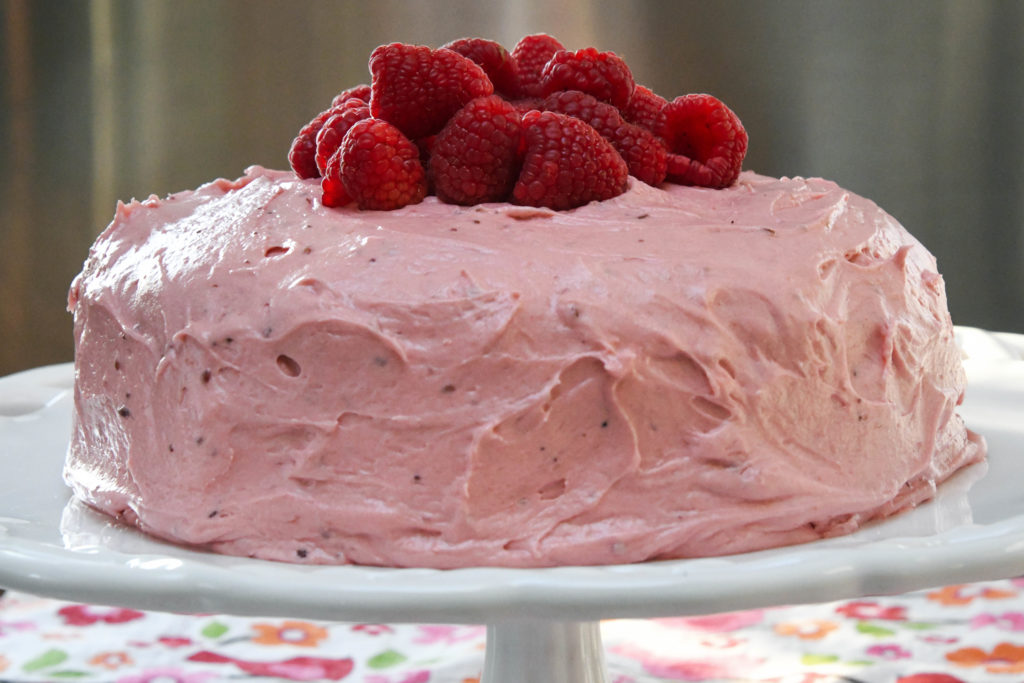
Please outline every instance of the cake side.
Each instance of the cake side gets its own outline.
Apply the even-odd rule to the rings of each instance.
[[[492,203],[460,208],[434,199],[386,213],[322,207],[319,183],[255,167],[237,182],[217,181],[198,190],[123,206],[96,244],[70,295],[76,335],[76,410],[65,478],[83,500],[163,538],[228,553],[288,561],[416,566],[601,564],[722,554],[800,542],[845,531],[930,497],[937,482],[983,455],[983,444],[955,414],[965,383],[935,259],[896,222],[872,203],[823,180],[768,178],[747,172],[724,191],[668,185],[658,190],[633,179],[624,195],[561,212]]]

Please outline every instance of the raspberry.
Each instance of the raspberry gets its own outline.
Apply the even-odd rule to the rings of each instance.
[[[518,92],[518,71],[516,63],[506,49],[495,41],[479,38],[463,38],[451,42],[443,46],[473,61],[483,69],[493,84],[496,93],[509,97],[515,97]]]
[[[513,49],[511,55],[517,67],[519,82],[517,97],[540,97],[544,95],[541,85],[541,74],[545,65],[556,52],[564,50],[564,46],[556,39],[546,34],[534,34],[522,38]]]
[[[543,98],[535,97],[528,97],[530,98],[513,99],[510,102],[517,111],[522,115],[531,110],[544,110]]]
[[[669,150],[668,179],[676,183],[714,188],[722,188],[731,185],[739,175],[747,149],[748,137],[738,117],[720,100],[708,94],[691,94],[676,98],[664,108],[665,117],[657,133],[664,139]]]
[[[370,101],[371,89],[369,85],[362,84],[343,91],[334,97],[332,101],[332,106],[336,107],[351,99],[357,99],[367,103]]]
[[[419,158],[419,149],[394,125],[386,121],[370,118],[356,122],[348,131],[337,153],[340,157],[340,176],[345,190],[357,203],[360,209],[389,210],[420,202],[427,193],[426,175]]]
[[[623,117],[629,122],[643,127],[652,132],[657,131],[664,115],[663,110],[667,102],[664,98],[656,94],[646,87],[641,85],[636,85],[628,106],[622,112]]]
[[[370,108],[371,116],[390,122],[411,140],[436,134],[454,114],[472,99],[492,94],[493,86],[486,73],[470,59],[450,50],[394,43],[376,48],[370,56],[369,66],[372,77]]]
[[[349,204],[352,200],[345,188],[341,178],[341,171],[342,157],[339,148],[327,161],[321,183],[323,205],[329,207],[337,207]]]
[[[553,111],[575,117],[586,122],[596,129],[602,136],[606,138],[625,122],[618,110],[614,106],[600,101],[592,95],[576,90],[554,92],[543,100],[542,105],[543,110]]]
[[[522,205],[543,206],[558,210],[573,208],[591,201],[607,199],[622,193],[625,189],[628,175],[626,164],[609,142],[583,121],[557,112],[530,111],[523,116],[526,147],[522,170],[513,191],[513,200]]]
[[[623,60],[611,52],[600,52],[591,47],[572,52],[564,50],[555,53],[544,67],[541,76],[542,93],[546,95],[562,90],[579,90],[592,95],[600,100],[611,104],[620,110],[626,108],[630,100],[635,84],[630,71]]]
[[[611,140],[614,146],[626,163],[630,174],[648,185],[658,186],[667,178],[668,153],[663,141],[646,128],[626,122],[615,132]]]
[[[369,118],[369,107],[361,100],[353,98],[344,101],[338,106],[334,115],[327,119],[316,136],[316,146],[315,161],[320,173],[324,175],[327,162],[337,149],[349,128],[358,120]]]
[[[290,166],[300,178],[316,178],[321,176],[316,160],[316,137],[326,121],[337,112],[336,108],[332,107],[321,112],[302,128],[296,137],[292,141],[288,156]]]
[[[667,161],[667,151],[663,142],[652,133],[638,126],[626,122],[616,108],[582,92],[573,90],[553,93],[544,100],[542,108],[575,117],[586,122],[613,145],[626,162],[630,174],[650,185],[658,185],[665,180]]]
[[[517,178],[521,160],[522,126],[520,117],[514,106],[496,95],[475,99],[458,112],[437,136],[434,142],[430,164],[430,174],[437,196],[446,202],[466,205],[507,199]]]

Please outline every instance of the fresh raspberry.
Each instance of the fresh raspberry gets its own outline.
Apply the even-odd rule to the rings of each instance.
[[[481,38],[463,38],[451,42],[443,46],[473,61],[483,69],[490,79],[494,87],[495,92],[506,97],[515,97],[518,93],[518,71],[516,63],[506,49],[497,42]]]
[[[563,90],[579,90],[592,95],[600,100],[611,104],[620,110],[626,108],[630,100],[635,84],[631,73],[624,61],[612,52],[600,52],[595,48],[590,47],[573,52],[562,50],[554,54],[544,67],[541,76],[542,93],[546,95]]]
[[[657,186],[664,182],[667,176],[668,162],[668,153],[663,141],[652,132],[640,126],[626,122],[622,127],[616,130],[611,141],[626,163],[630,174],[648,185]]]
[[[583,121],[557,112],[530,111],[523,116],[526,147],[522,170],[513,190],[513,198],[516,203],[533,206],[544,206],[557,210],[570,209],[592,201],[611,198],[625,191],[628,174],[627,165],[609,142]]]
[[[343,91],[334,97],[332,101],[332,106],[336,107],[351,99],[357,99],[369,104],[371,92],[370,85],[362,84]]]
[[[296,137],[292,141],[288,156],[290,166],[300,178],[316,178],[321,176],[316,160],[316,137],[326,121],[338,111],[334,106],[321,112],[302,128]]]
[[[411,140],[438,133],[452,115],[473,99],[493,94],[493,85],[484,70],[471,60],[451,50],[393,43],[375,48],[370,57],[369,66],[372,77],[370,108],[371,116],[390,122]]]
[[[524,98],[510,100],[510,102],[517,111],[522,115],[531,110],[543,110],[544,108],[543,103],[545,99],[538,97],[530,97]]]
[[[553,93],[543,101],[543,109],[572,116],[586,122],[613,145],[626,162],[630,174],[650,185],[659,185],[664,181],[667,168],[667,151],[663,142],[652,133],[636,125],[626,122],[615,106],[599,101],[591,95],[578,91],[572,90]]]
[[[664,110],[665,118],[657,132],[664,139],[669,150],[668,179],[676,183],[714,188],[722,188],[731,185],[739,175],[747,148],[748,136],[739,119],[724,103],[709,94],[692,94],[679,97],[667,104]]]
[[[625,123],[620,113],[614,106],[600,101],[593,96],[578,90],[569,90],[552,93],[542,101],[542,109],[550,111],[554,111],[581,119],[593,127],[604,137],[610,139],[610,134]]]
[[[346,132],[355,122],[369,117],[369,109],[366,103],[361,100],[353,98],[343,101],[336,109],[336,113],[327,119],[316,136],[316,148],[315,161],[320,173],[324,175],[327,162],[338,148]]]
[[[356,122],[348,131],[337,153],[340,157],[340,176],[346,191],[357,203],[360,209],[389,210],[420,202],[426,194],[427,186],[426,175],[419,158],[419,149],[394,124],[378,119],[370,118]]]
[[[555,53],[566,48],[558,40],[546,34],[536,34],[526,36],[519,41],[513,49],[511,55],[516,65],[519,81],[517,97],[540,97],[544,95],[541,85],[541,74],[545,65]]]
[[[321,181],[322,201],[323,205],[329,207],[336,207],[343,206],[351,202],[352,198],[345,189],[341,176],[342,155],[339,148],[327,161]]]
[[[514,106],[497,95],[475,99],[458,112],[437,136],[433,146],[430,164],[430,174],[437,196],[446,202],[465,205],[506,200],[510,194],[519,172],[523,139],[521,119]]]
[[[663,109],[667,103],[665,99],[648,88],[639,84],[635,87],[628,106],[621,112],[626,121],[643,127],[653,132],[659,129],[663,115]]]

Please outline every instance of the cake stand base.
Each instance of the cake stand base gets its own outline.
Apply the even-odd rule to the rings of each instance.
[[[543,681],[547,683],[607,683],[607,679],[599,622],[568,622],[536,620],[501,621],[488,625],[484,668],[481,683],[520,683],[524,681]]]

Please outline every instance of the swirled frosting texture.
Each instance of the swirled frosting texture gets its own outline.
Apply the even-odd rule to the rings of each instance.
[[[254,166],[239,181],[217,181],[193,191],[121,206],[72,286],[68,304],[75,317],[77,364],[75,425],[65,475],[78,497],[157,536],[222,552],[284,561],[437,567],[616,563],[741,552],[842,533],[931,497],[937,482],[983,455],[984,445],[954,413],[966,386],[935,259],[892,218],[869,201],[821,179],[773,179],[747,172],[728,190],[633,184],[623,196],[560,213],[495,204],[459,208],[433,200],[389,213],[323,208],[316,183]]]

